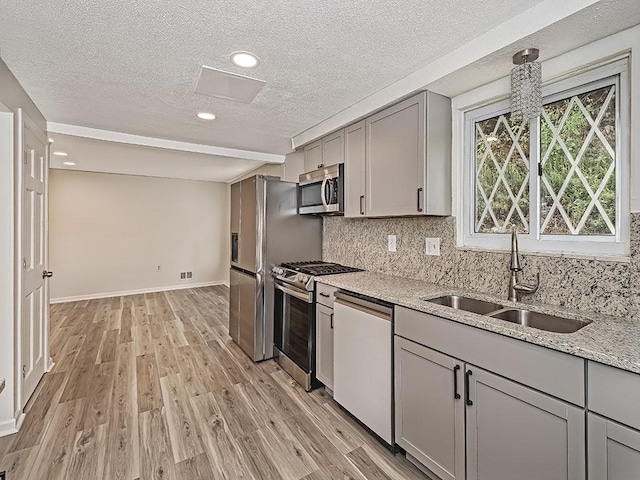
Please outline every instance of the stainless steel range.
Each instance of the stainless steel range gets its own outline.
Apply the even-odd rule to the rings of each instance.
[[[284,263],[272,269],[275,291],[274,341],[276,359],[283,369],[289,373],[296,381],[308,391],[316,386],[315,371],[315,277],[324,275],[357,272],[361,269],[321,261],[300,262]]]

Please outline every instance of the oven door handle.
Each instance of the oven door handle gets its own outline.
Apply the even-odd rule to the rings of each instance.
[[[274,283],[275,288],[287,294],[304,301],[312,305],[313,301],[311,292],[305,294],[286,287],[278,283]]]
[[[328,201],[325,195],[327,182],[329,181],[329,178],[325,177],[322,182],[321,187],[321,197],[322,203],[326,210],[327,208],[328,210]]]

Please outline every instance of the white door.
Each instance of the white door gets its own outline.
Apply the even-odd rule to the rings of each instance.
[[[47,206],[48,160],[48,142],[39,129],[27,118],[22,115],[21,122],[22,127],[21,218],[22,282],[21,295],[22,304],[21,325],[22,390],[21,403],[24,406],[48,367],[48,346],[49,296],[46,282],[48,253]]]

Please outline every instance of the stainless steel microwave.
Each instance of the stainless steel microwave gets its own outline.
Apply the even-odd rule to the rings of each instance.
[[[300,175],[298,187],[298,214],[304,214],[327,215],[344,215],[344,163],[334,165],[322,168]]]

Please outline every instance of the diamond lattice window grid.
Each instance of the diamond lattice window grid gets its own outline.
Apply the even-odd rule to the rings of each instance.
[[[615,148],[615,84],[543,106],[541,123],[541,150],[542,160],[540,230],[542,234],[561,235],[615,235],[615,199],[616,195],[615,174],[616,159]]]
[[[521,233],[529,231],[529,124],[528,120],[517,123],[512,122],[509,114],[505,114],[476,123],[476,214],[475,231],[482,233],[505,233],[515,226]]]

